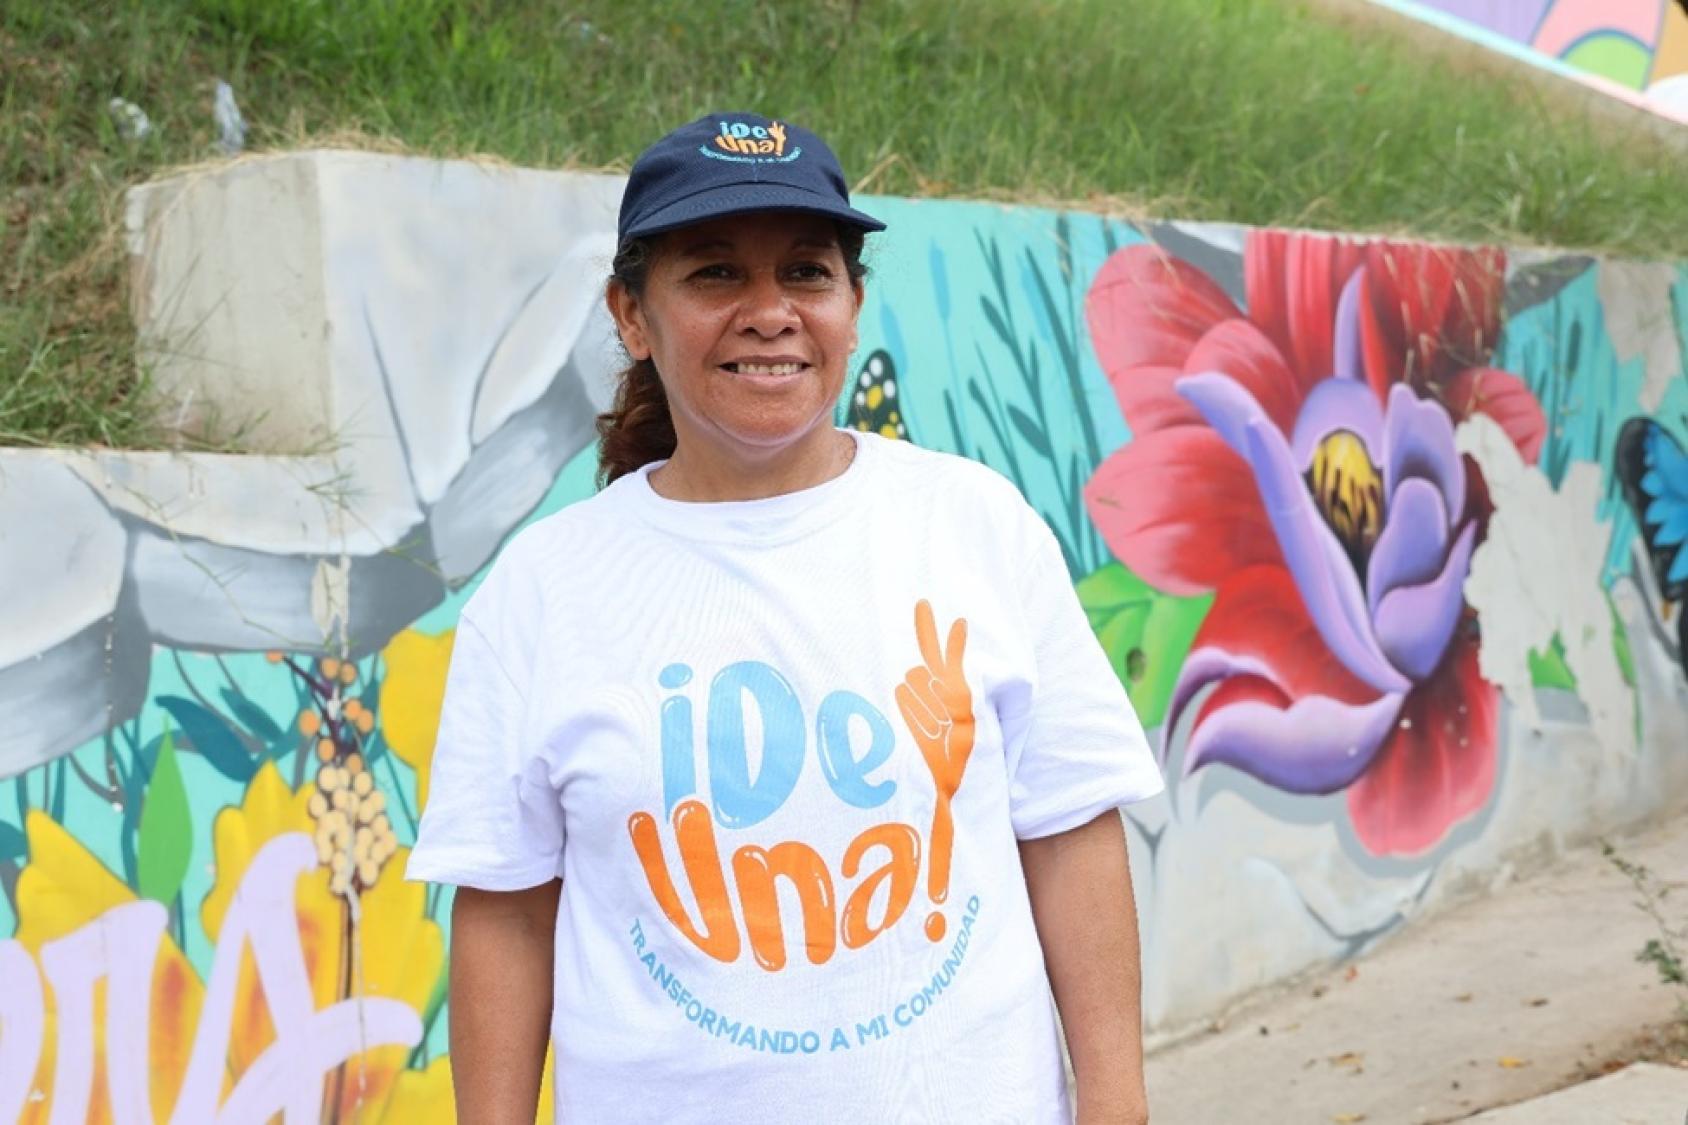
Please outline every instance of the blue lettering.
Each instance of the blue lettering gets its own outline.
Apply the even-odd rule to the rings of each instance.
[[[817,737],[822,768],[827,780],[838,797],[852,806],[865,809],[881,805],[891,798],[897,788],[895,782],[889,780],[870,785],[866,776],[888,760],[895,746],[894,732],[884,715],[863,697],[853,692],[840,690],[830,693],[822,702],[817,719]],[[850,718],[858,715],[867,723],[870,744],[862,757],[856,760],[851,753]]]
[[[707,726],[711,794],[717,820],[726,828],[748,828],[767,818],[789,797],[796,785],[803,760],[805,741],[802,707],[791,685],[771,666],[754,660],[730,664],[717,675],[711,685]],[[762,753],[757,779],[751,780],[745,724],[744,693],[754,696],[762,725]]]
[[[743,122],[733,122],[730,128],[730,135],[736,138],[744,138],[750,136],[751,132],[751,128]]]
[[[670,815],[679,802],[695,793],[696,786],[693,737],[693,710],[691,701],[683,696],[674,696],[663,700],[660,711],[661,749],[665,811]],[[692,668],[682,663],[674,663],[663,668],[659,675],[660,686],[671,690],[683,687],[692,678]]]
[[[896,1023],[900,1026],[909,1026],[912,1022],[913,1017],[905,1015],[908,1010],[908,1005],[904,1004],[898,1004],[894,1010],[893,1017]]]

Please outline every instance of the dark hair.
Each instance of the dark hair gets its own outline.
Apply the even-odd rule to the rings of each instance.
[[[617,386],[611,409],[597,416],[596,426],[600,441],[597,481],[601,487],[652,462],[671,457],[677,442],[666,394],[653,361],[648,358],[631,362],[617,377]],[[619,245],[611,267],[611,284],[620,284],[636,298],[643,296],[652,256],[662,235],[628,238]],[[866,231],[850,224],[836,223],[837,237],[849,278],[854,284],[863,281],[868,271],[862,259]]]

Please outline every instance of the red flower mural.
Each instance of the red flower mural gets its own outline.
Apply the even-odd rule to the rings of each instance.
[[[1149,244],[1125,248],[1103,264],[1086,300],[1093,342],[1134,437],[1101,465],[1085,490],[1089,512],[1117,558],[1154,586],[1174,594],[1217,593],[1174,689],[1165,727],[1168,740],[1185,711],[1195,706],[1184,770],[1223,762],[1293,793],[1347,792],[1352,821],[1362,845],[1378,855],[1421,853],[1486,801],[1494,781],[1498,697],[1478,671],[1475,618],[1461,596],[1471,557],[1491,509],[1482,475],[1454,446],[1454,426],[1475,411],[1491,415],[1533,463],[1546,431],[1541,409],[1521,379],[1486,365],[1499,325],[1505,261],[1499,249],[1462,249],[1262,231],[1250,233],[1244,252],[1246,314],[1203,272]]]

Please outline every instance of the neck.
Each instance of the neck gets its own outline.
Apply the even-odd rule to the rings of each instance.
[[[840,476],[855,457],[856,443],[851,437],[828,425],[818,427],[798,441],[771,453],[746,453],[712,449],[701,451],[696,443],[681,439],[672,458],[648,477],[653,490],[666,499],[693,502],[719,502],[764,499],[817,486]]]

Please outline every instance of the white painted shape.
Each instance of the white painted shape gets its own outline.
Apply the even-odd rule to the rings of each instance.
[[[287,1121],[316,1121],[324,1074],[361,1051],[390,1046],[412,1047],[421,1037],[421,1021],[407,1005],[391,999],[348,1000],[316,1011],[295,916],[295,888],[299,877],[316,867],[315,849],[304,833],[287,833],[271,839],[256,854],[240,882],[218,934],[195,1041],[171,1121],[180,1125],[212,1121],[243,1122],[269,1120],[274,1113],[285,1113]],[[225,1104],[217,1105],[226,1075],[227,1050],[244,956],[249,945],[258,983],[275,1029],[275,1039],[238,1079]]]
[[[1171,221],[1169,225],[1188,237],[1201,241],[1219,250],[1240,256],[1244,254],[1249,227],[1225,223],[1182,221]]]
[[[577,369],[595,413],[607,411],[612,404],[619,374],[629,362],[607,308],[601,300],[592,304],[588,319],[570,360]]]
[[[113,508],[157,527],[167,535],[210,540],[227,546],[278,555],[345,553],[364,557],[385,550],[419,524],[424,516],[410,498],[408,485],[382,490],[334,456],[286,457],[192,453],[30,451],[14,456],[53,459],[68,467]]]
[[[0,592],[0,669],[37,656],[113,613],[122,586],[128,535],[106,505],[65,465],[35,451],[0,451]]]
[[[1146,1024],[1157,1029],[1176,1028],[1219,1009],[1235,997],[1329,960],[1342,950],[1309,915],[1298,892],[1300,859],[1337,849],[1336,833],[1329,824],[1299,825],[1286,822],[1233,792],[1216,793],[1196,814],[1194,801],[1185,801],[1184,820],[1172,819],[1164,830],[1153,865],[1152,881],[1135,887],[1145,921],[1143,960],[1143,1007]],[[1181,783],[1192,790],[1200,786],[1200,778]],[[1278,869],[1254,861],[1267,856]]]
[[[609,265],[605,238],[613,231],[621,178],[355,153],[318,153],[327,313],[330,329],[335,412],[341,439],[364,467],[400,459],[423,504],[435,503],[468,460],[473,438],[544,392],[568,354],[527,327],[515,352],[500,360],[501,375],[485,406],[486,424],[474,424],[477,392],[515,311],[585,245],[597,248],[569,267],[592,273],[543,297],[582,306],[601,285]]]
[[[325,643],[330,639],[344,633],[350,623],[350,559],[343,556],[333,564],[326,559],[318,559],[312,580],[310,595],[310,611]]]
[[[96,1055],[95,1004],[96,983],[106,981],[104,1036],[108,1083],[113,1119],[121,1125],[151,1120],[147,1097],[147,1045],[152,971],[159,941],[166,924],[166,910],[160,902],[140,901],[117,906],[71,934],[42,945],[39,952],[41,966],[54,995],[58,1031],[50,1122],[54,1125],[71,1125],[85,1121],[91,1100]]]
[[[615,252],[614,235],[596,231],[567,248],[551,275],[519,306],[512,309],[513,317],[487,362],[474,406],[471,440],[478,447],[514,414],[537,400],[567,364],[589,325],[593,325],[592,311],[603,305],[604,282]]]
[[[1624,680],[1614,649],[1611,618],[1601,591],[1608,530],[1595,516],[1605,488],[1599,465],[1574,462],[1556,493],[1540,470],[1526,465],[1499,424],[1481,413],[1462,423],[1456,434],[1456,446],[1479,463],[1496,509],[1485,540],[1474,553],[1464,594],[1483,622],[1480,668],[1484,677],[1499,685],[1533,728],[1541,725],[1527,660],[1531,649],[1546,649],[1557,632],[1565,646],[1566,660],[1601,744],[1626,756],[1635,754],[1634,695]]]
[[[1642,411],[1656,413],[1674,379],[1682,375],[1681,352],[1670,293],[1679,276],[1674,264],[1603,260],[1598,267],[1596,282],[1607,331],[1621,364],[1642,359],[1644,376],[1638,399]]]
[[[44,997],[40,978],[33,959],[18,940],[0,941],[0,1029],[0,1121],[19,1121],[34,1082],[39,1063],[45,1027]]]
[[[1683,121],[1688,121],[1688,73],[1671,76],[1653,84],[1645,92],[1647,100],[1667,114]]]

